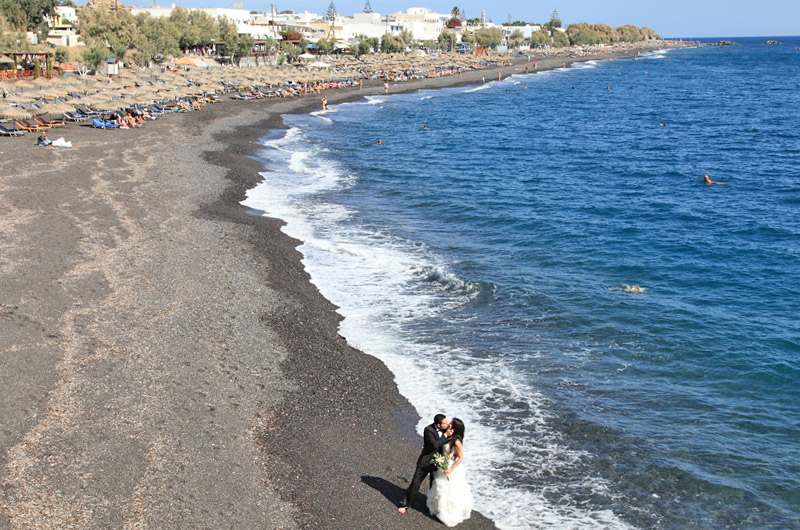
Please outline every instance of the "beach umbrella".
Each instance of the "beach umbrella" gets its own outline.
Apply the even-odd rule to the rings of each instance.
[[[191,59],[185,56],[174,62],[174,65],[179,66],[197,66],[195,62]]]
[[[92,108],[103,112],[117,110],[122,108],[127,105],[121,100],[108,99],[105,101],[99,102],[92,105]]]
[[[5,107],[0,106],[0,118],[11,119],[28,119],[32,117],[31,112],[27,110],[20,107],[15,107],[11,106]]]

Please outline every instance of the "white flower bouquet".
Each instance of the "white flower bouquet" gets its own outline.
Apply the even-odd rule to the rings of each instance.
[[[437,468],[443,471],[449,469],[451,460],[449,456],[445,454],[441,453],[436,453],[431,459],[431,463]],[[449,481],[450,478],[448,475],[445,475]]]

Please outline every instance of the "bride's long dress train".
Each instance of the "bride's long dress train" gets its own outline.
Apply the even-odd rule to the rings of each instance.
[[[443,523],[449,527],[455,526],[470,517],[473,501],[471,491],[466,479],[465,469],[463,465],[459,465],[449,476],[442,471],[437,469],[434,474],[434,482],[427,495],[427,506],[431,514],[436,516]]]

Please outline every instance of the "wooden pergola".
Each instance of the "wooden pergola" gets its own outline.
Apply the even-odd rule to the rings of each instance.
[[[39,70],[40,69],[39,75],[43,77],[50,77],[47,67],[48,60],[53,54],[46,52],[11,52],[4,55],[13,61],[14,65],[13,70],[0,70],[0,78],[13,79],[35,77],[35,61],[40,60]]]

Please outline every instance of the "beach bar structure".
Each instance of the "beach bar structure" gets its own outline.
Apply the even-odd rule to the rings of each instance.
[[[40,76],[45,77],[51,77],[52,73],[48,68],[48,64],[52,54],[48,52],[11,52],[3,56],[5,59],[0,63],[9,66],[13,63],[13,68],[0,69],[0,78],[9,79],[31,78]],[[36,70],[38,66],[38,73]]]

